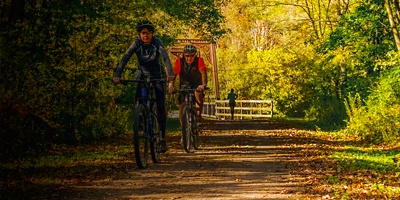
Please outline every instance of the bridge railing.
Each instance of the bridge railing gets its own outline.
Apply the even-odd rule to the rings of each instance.
[[[274,104],[272,100],[236,100],[234,111],[234,117],[242,119],[245,118],[273,118]],[[211,97],[206,96],[202,112],[202,116],[215,118],[219,119],[231,116],[230,112],[229,101],[227,100],[216,100]]]

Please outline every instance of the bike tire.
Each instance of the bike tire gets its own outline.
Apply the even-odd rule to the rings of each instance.
[[[141,169],[146,168],[148,163],[149,141],[146,131],[148,131],[147,128],[147,115],[146,110],[144,105],[140,104],[136,107],[136,109],[134,119],[134,136],[133,140],[134,146],[135,159],[137,166]]]
[[[184,150],[188,153],[190,153],[191,141],[191,134],[192,128],[190,120],[190,111],[189,107],[185,106],[183,109],[182,114],[182,133]]]
[[[157,145],[160,139],[161,135],[159,125],[157,118],[157,106],[154,104],[152,108],[154,115],[152,115],[152,122],[153,122],[152,126],[152,130],[154,138],[150,139],[150,152],[153,163],[158,163],[160,159],[160,153],[157,148],[159,148],[158,145]]]
[[[195,150],[199,150],[199,130],[200,132],[198,125],[196,121],[196,124],[192,125],[194,126],[193,129],[193,136],[192,134],[193,140],[193,147]]]

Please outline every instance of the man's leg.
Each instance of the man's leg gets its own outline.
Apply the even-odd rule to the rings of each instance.
[[[179,118],[181,126],[182,126],[182,115],[183,109],[186,104],[185,102],[184,102],[180,104],[179,109]]]
[[[234,105],[232,104],[230,104],[231,120],[235,119],[234,118]]]
[[[160,130],[162,133],[162,137],[165,138],[166,124],[166,112],[165,103],[166,99],[165,94],[164,84],[160,83],[156,83],[158,84],[155,84],[155,89],[157,108],[157,118],[160,126]]]
[[[161,133],[160,147],[160,151],[162,152],[166,152],[167,151],[167,147],[165,139],[166,137],[166,121],[167,115],[165,105],[166,98],[165,95],[165,87],[163,83],[157,83],[154,88],[155,90],[156,97],[157,111],[157,117]]]
[[[232,106],[231,116],[232,115],[231,117],[233,121],[234,119],[234,106]]]
[[[178,97],[179,109],[179,118],[181,126],[182,126],[182,114],[184,106],[186,105],[185,98],[184,96],[180,94]]]
[[[203,109],[204,99],[204,92],[201,92],[195,91],[196,104],[200,107],[197,109],[197,113],[196,114],[201,117],[202,109]]]

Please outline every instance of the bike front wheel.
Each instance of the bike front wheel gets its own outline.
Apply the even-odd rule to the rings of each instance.
[[[193,147],[195,150],[199,150],[199,127],[197,123],[197,119],[196,122],[196,123],[193,128],[192,141],[193,139]]]
[[[160,151],[156,148],[159,148],[159,146],[157,145],[160,139],[161,135],[159,125],[157,118],[157,106],[154,104],[152,108],[153,115],[152,113],[151,118],[152,123],[151,124],[152,128],[151,132],[152,131],[153,138],[150,139],[150,151],[153,163],[158,163],[160,159]]]
[[[136,107],[136,109],[134,119],[134,136],[133,140],[134,146],[135,160],[137,164],[137,166],[141,169],[146,168],[148,163],[148,162],[149,140],[147,136],[147,114],[144,105],[140,104]]]
[[[182,116],[182,133],[184,150],[188,153],[190,153],[191,141],[192,140],[191,135],[192,130],[190,110],[189,107],[185,106],[183,109]]]

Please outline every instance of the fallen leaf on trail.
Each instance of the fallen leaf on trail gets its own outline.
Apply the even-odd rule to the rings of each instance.
[[[323,199],[330,199],[330,196],[328,195],[326,195],[321,198]]]

